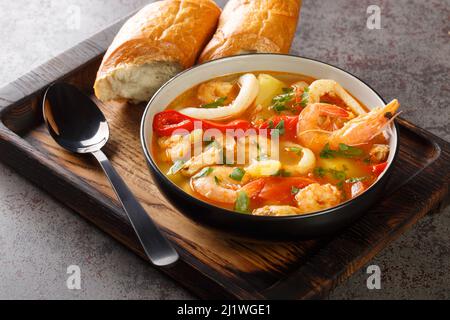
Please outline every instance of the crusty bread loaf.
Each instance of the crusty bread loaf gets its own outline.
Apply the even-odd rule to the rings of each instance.
[[[241,54],[258,52],[263,53],[288,53],[295,35],[301,4],[301,0],[230,0],[225,7],[219,20],[219,25],[215,34],[200,56],[199,62],[203,62],[216,59],[223,57]]]
[[[180,71],[193,65],[201,51],[214,33],[221,10],[212,0],[166,0],[152,3],[141,10],[126,22],[115,38],[112,44],[106,53],[97,75],[94,87],[96,96],[102,101],[117,100],[126,100],[134,102],[148,101],[160,86]]]

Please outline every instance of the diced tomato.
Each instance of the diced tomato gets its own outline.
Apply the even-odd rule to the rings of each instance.
[[[386,162],[378,164],[377,165],[373,165],[371,170],[372,172],[373,173],[378,176],[382,173],[383,173],[386,168],[388,163]]]
[[[295,188],[301,189],[315,182],[314,180],[303,177],[267,177],[265,178],[261,178],[253,181],[244,186],[241,190],[246,192],[249,198],[261,201],[268,201],[282,203],[291,202],[294,198],[295,194],[291,191]]]
[[[249,198],[254,199],[259,195],[261,191],[264,187],[265,183],[265,179],[263,178],[252,181],[243,187],[242,186],[241,191],[245,191]]]
[[[259,129],[276,129],[283,120],[284,133],[285,134],[281,136],[290,139],[295,139],[297,132],[297,130],[298,116],[274,116],[268,120],[256,126],[258,130]]]
[[[297,133],[298,116],[285,116],[285,134],[286,138],[290,139],[294,139],[296,137]]]

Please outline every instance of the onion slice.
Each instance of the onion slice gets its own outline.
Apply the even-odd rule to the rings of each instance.
[[[255,100],[259,92],[259,85],[256,77],[252,74],[244,74],[239,79],[239,84],[241,88],[239,94],[236,98],[230,105],[211,109],[190,107],[180,110],[180,113],[195,118],[205,120],[224,120],[236,117],[245,112],[248,108]]]

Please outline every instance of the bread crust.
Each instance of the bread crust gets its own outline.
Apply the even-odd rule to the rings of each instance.
[[[188,68],[194,65],[199,54],[211,37],[216,29],[221,10],[212,0],[165,0],[149,4],[128,20],[121,29],[106,53],[101,64],[94,87],[97,97],[102,97],[100,81],[112,74],[119,66],[128,65],[140,65],[155,62],[172,62],[183,68]]]
[[[301,4],[301,0],[230,0],[225,7],[219,20],[218,29],[211,40],[204,49],[199,59],[200,63],[228,56],[236,55],[248,52],[275,53],[288,53],[290,49],[295,33],[298,21]]]

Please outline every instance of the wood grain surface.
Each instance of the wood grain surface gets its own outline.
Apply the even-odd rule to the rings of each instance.
[[[172,268],[162,270],[202,298],[226,298],[255,299],[259,298],[290,299],[323,298],[333,288],[367,262],[388,244],[428,213],[437,211],[448,203],[450,148],[448,143],[400,118],[400,152],[393,176],[382,200],[353,225],[339,234],[317,240],[277,243],[239,239],[201,226],[186,218],[168,203],[153,184],[142,153],[139,138],[139,126],[144,107],[121,104],[107,105],[98,102],[110,124],[111,138],[105,150],[114,165],[152,217],[164,230],[180,252],[183,261]],[[145,257],[136,237],[107,180],[94,160],[89,157],[71,154],[60,148],[47,133],[42,123],[40,103],[43,91],[53,80],[69,81],[89,93],[103,52],[118,26],[116,25],[81,44],[0,90],[0,159],[32,181],[141,256]]]

